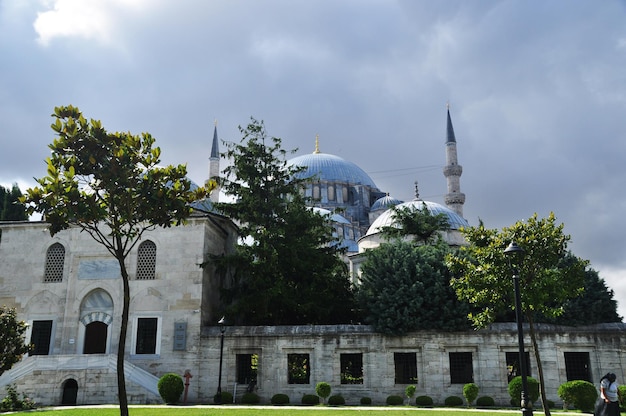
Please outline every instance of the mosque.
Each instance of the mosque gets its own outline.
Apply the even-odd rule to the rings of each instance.
[[[158,377],[170,372],[188,375],[185,396],[189,403],[211,403],[218,388],[232,393],[237,401],[251,387],[267,404],[275,393],[287,394],[292,404],[299,404],[303,394],[314,394],[316,382],[329,382],[333,393],[343,395],[347,404],[356,405],[366,396],[375,404],[384,404],[388,395],[403,395],[407,385],[416,385],[418,395],[428,395],[439,405],[449,396],[461,396],[464,383],[477,383],[481,396],[491,396],[498,405],[509,405],[508,381],[517,374],[518,344],[515,324],[495,324],[483,330],[454,332],[419,331],[399,337],[381,335],[365,325],[320,325],[249,327],[220,326],[216,306],[219,301],[220,276],[213,267],[198,267],[215,256],[232,252],[237,242],[237,228],[233,221],[211,209],[210,200],[194,206],[194,213],[185,226],[151,230],[127,259],[131,297],[125,367],[129,403],[162,403],[157,390]],[[16,308],[18,318],[30,324],[26,336],[35,349],[12,368],[0,374],[0,386],[13,385],[41,405],[117,403],[116,353],[120,327],[123,294],[119,268],[106,250],[74,227],[50,237],[45,221],[0,222],[0,304]],[[451,229],[443,236],[450,245],[464,244],[459,228],[469,225],[462,215],[465,198],[460,186],[462,169],[458,162],[456,140],[448,109],[445,142],[447,192],[444,205],[418,198],[403,203],[379,189],[371,178],[354,163],[320,151],[317,140],[314,153],[292,158],[288,164],[305,168],[299,175],[315,178],[304,192],[316,202],[313,208],[331,217],[338,240],[345,246],[353,277],[357,275],[364,251],[381,243],[380,228],[393,224],[392,206],[426,208],[433,214],[446,214]],[[589,327],[539,326],[538,333],[548,399],[558,403],[557,388],[569,379],[596,382],[610,370],[625,379],[626,348],[624,324],[606,324]],[[215,127],[209,161],[209,178],[220,175],[217,127]],[[537,376],[537,365],[530,350],[530,376]],[[214,203],[220,194],[215,191],[211,196]]]

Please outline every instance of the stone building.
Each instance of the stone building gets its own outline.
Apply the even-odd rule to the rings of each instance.
[[[438,404],[451,395],[461,396],[464,383],[475,382],[480,388],[480,395],[492,396],[498,404],[508,404],[507,381],[517,373],[517,330],[513,324],[498,324],[481,331],[449,332],[420,331],[400,337],[384,336],[363,325],[269,327],[219,327],[217,311],[220,277],[210,265],[210,257],[230,252],[236,243],[236,226],[227,218],[212,212],[210,200],[204,202],[185,226],[149,231],[128,259],[131,299],[128,337],[125,352],[127,389],[130,403],[161,403],[156,387],[159,376],[171,371],[182,375],[189,370],[188,402],[211,403],[219,385],[239,398],[248,389],[253,389],[266,404],[275,393],[289,394],[292,403],[299,403],[303,394],[314,393],[316,382],[330,382],[333,392],[344,395],[348,404],[358,404],[361,397],[370,397],[375,404],[382,404],[389,394],[402,394],[409,383],[417,386],[417,395],[430,395]],[[35,351],[0,377],[0,387],[12,383],[41,405],[117,403],[116,356],[122,305],[122,285],[117,262],[89,236],[72,227],[51,237],[45,222],[0,222],[0,304],[17,308],[18,318],[29,323],[27,340],[35,345]],[[317,209],[333,217],[338,237],[352,248],[350,259],[357,264],[363,251],[379,243],[378,227],[391,224],[390,206],[403,203],[381,192],[360,168],[335,156],[321,154],[317,145],[315,154],[291,161],[295,164],[311,163],[311,173],[319,178],[307,192],[320,199]],[[539,326],[539,343],[549,399],[558,402],[557,387],[567,380],[582,379],[597,382],[608,370],[617,373],[620,380],[625,380],[624,323],[578,328]],[[413,205],[425,203],[431,212],[446,214],[454,227],[448,241],[457,245],[458,228],[464,225],[459,179],[461,168],[444,168],[449,181],[451,207],[417,199],[406,204]],[[457,166],[456,147],[449,144],[454,135],[448,111],[447,160]],[[210,175],[218,171],[217,129],[214,130]],[[537,365],[529,348],[530,375],[536,377]],[[218,378],[221,361],[223,370]]]

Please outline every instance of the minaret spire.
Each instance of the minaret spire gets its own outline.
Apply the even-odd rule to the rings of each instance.
[[[211,151],[209,159],[209,178],[218,181],[220,172],[220,164],[219,143],[217,131],[217,120],[215,120],[214,125],[214,131],[212,143]],[[210,198],[211,202],[218,202],[219,198],[219,187],[217,187],[210,193]]]
[[[450,106],[447,102],[447,118],[446,141],[446,165],[443,171],[447,181],[447,188],[448,192],[445,196],[445,204],[451,209],[463,218],[463,207],[465,200],[465,195],[460,190],[460,178],[462,174],[462,166],[458,165],[457,154],[456,139],[450,115]]]

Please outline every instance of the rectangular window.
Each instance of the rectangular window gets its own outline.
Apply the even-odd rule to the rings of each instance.
[[[158,322],[158,318],[138,318],[137,323],[137,333],[135,354],[156,354]]]
[[[310,359],[309,354],[288,354],[287,358],[288,360],[288,384],[310,384]]]
[[[395,379],[395,384],[415,384],[418,382],[417,373],[417,362],[416,353],[394,353]]]
[[[473,382],[473,371],[472,352],[449,352],[450,372],[450,379],[452,384],[464,384]]]
[[[592,380],[590,370],[590,360],[588,352],[564,352],[564,355],[567,381],[580,380],[584,380],[592,383]]]
[[[42,320],[40,321],[33,321],[32,327],[31,338],[31,342],[34,346],[34,349],[31,353],[31,355],[48,355],[50,348],[53,320]]]
[[[362,353],[346,353],[340,355],[340,363],[341,371],[340,376],[341,380],[341,384],[363,384],[363,357]]]
[[[250,385],[256,383],[257,379],[258,371],[258,354],[236,354],[236,361],[237,383],[241,384]]]
[[[519,364],[519,352],[506,352],[506,356],[507,376],[509,383],[515,376],[521,376],[521,370]],[[529,352],[525,352],[526,366],[526,375],[531,377],[530,356]]]

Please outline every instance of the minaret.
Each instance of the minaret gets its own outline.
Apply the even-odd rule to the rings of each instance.
[[[220,163],[219,144],[217,132],[217,120],[215,120],[214,127],[214,132],[210,156],[209,161],[209,179],[213,179],[217,181],[219,177],[220,171]],[[210,193],[210,198],[211,202],[219,202],[219,187],[217,187]]]
[[[446,165],[443,171],[447,181],[447,188],[448,192],[445,196],[445,204],[452,210],[462,217],[463,217],[463,205],[465,201],[465,194],[460,192],[460,178],[462,174],[462,167],[458,164],[457,155],[456,140],[451,120],[449,109],[449,105],[447,105],[447,128],[446,151]]]

